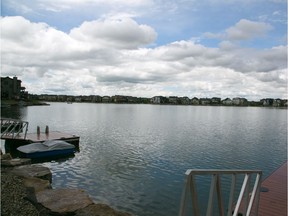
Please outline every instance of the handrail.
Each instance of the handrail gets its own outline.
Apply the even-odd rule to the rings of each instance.
[[[213,216],[213,211],[215,192],[216,191],[218,202],[218,210],[220,216],[225,216],[224,209],[227,209],[227,216],[237,216],[239,212],[241,205],[241,211],[244,211],[244,215],[249,216],[251,215],[252,208],[253,208],[255,216],[259,215],[258,214],[258,210],[260,193],[260,188],[262,173],[262,171],[258,170],[236,170],[196,169],[190,169],[185,172],[186,178],[184,188],[180,205],[179,216],[184,216],[185,214],[186,207],[188,196],[190,193],[192,201],[192,209],[195,216],[200,216],[200,208],[198,200],[198,196],[196,184],[196,180],[195,176],[202,175],[208,175],[212,176],[210,187],[209,197],[206,212],[206,216]],[[227,208],[224,208],[223,197],[221,187],[221,176],[224,175],[231,175],[231,183],[229,196],[229,200]],[[235,205],[234,198],[236,190],[236,178],[241,175],[244,175],[242,186]],[[253,189],[250,195],[249,193],[250,182],[253,176],[255,179]]]
[[[24,130],[24,139],[26,139],[26,137],[28,129],[29,122],[20,120],[5,118],[1,118],[1,138],[9,138],[14,139],[18,137],[19,137],[20,133],[22,133]]]

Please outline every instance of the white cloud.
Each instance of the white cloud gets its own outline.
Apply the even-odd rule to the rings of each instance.
[[[272,29],[272,26],[269,24],[261,22],[257,22],[244,19],[241,19],[235,26],[231,27],[226,30],[227,38],[230,40],[246,40],[253,39],[253,38],[265,36],[268,31]]]
[[[155,41],[157,35],[155,31],[150,27],[146,25],[139,25],[133,20],[129,18],[123,19],[113,19],[99,20],[87,22],[84,22],[79,28],[75,28],[70,31],[70,36],[74,39],[87,42],[91,44],[95,44],[96,46],[103,47],[128,48],[128,49],[135,48],[149,44]]]
[[[205,32],[203,35],[204,38],[213,39],[223,39],[229,41],[238,41],[249,40],[266,36],[269,31],[273,29],[273,28],[270,24],[263,22],[258,22],[245,19],[242,19],[233,26],[226,29],[225,32],[215,33],[209,32]]]
[[[29,92],[33,93],[68,94],[80,95],[89,94],[110,95],[119,94],[151,97],[157,95],[202,96],[212,96],[229,97],[244,96],[248,98],[261,98],[273,94],[278,97],[287,97],[287,91],[285,91],[286,73],[287,47],[280,46],[265,50],[239,47],[235,46],[229,41],[224,42],[217,48],[210,48],[191,40],[176,41],[172,43],[153,48],[144,47],[149,43],[153,43],[157,34],[150,26],[139,24],[130,18],[118,20],[112,19],[102,19],[82,23],[79,27],[72,29],[70,33],[64,33],[44,23],[33,23],[21,17],[5,17],[1,19],[2,41],[2,75],[18,75]],[[246,25],[238,27],[244,31]],[[249,36],[255,36],[256,32]]]

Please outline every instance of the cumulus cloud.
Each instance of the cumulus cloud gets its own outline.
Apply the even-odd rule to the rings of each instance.
[[[265,36],[265,35],[268,31],[272,29],[272,26],[269,24],[262,22],[257,22],[244,19],[241,19],[235,26],[231,27],[226,30],[227,38],[231,40],[245,40],[252,39],[256,37],[260,37]]]
[[[245,19],[242,19],[233,26],[226,29],[225,32],[216,33],[208,32],[203,33],[203,37],[211,39],[218,39],[230,41],[236,41],[251,40],[257,38],[266,36],[269,31],[273,29],[273,28],[270,24],[263,22],[258,22]]]
[[[135,48],[149,44],[155,41],[157,35],[155,31],[150,27],[146,25],[139,25],[133,20],[129,18],[114,20],[116,19],[99,20],[88,22],[84,22],[80,27],[72,29],[70,32],[70,36],[74,39],[87,42],[98,46],[122,48],[129,48],[127,49]]]
[[[147,46],[155,41],[157,34],[153,28],[147,25],[139,24],[131,18],[120,19],[101,19],[82,23],[79,27],[75,27],[68,34],[43,23],[34,23],[22,17],[2,17],[0,21],[2,30],[2,75],[18,75],[29,92],[33,93],[66,94],[82,95],[86,94],[112,95],[117,94],[152,97],[156,95],[205,96],[233,97],[237,96],[254,97],[264,97],[262,93],[269,95],[273,92],[286,98],[285,84],[287,80],[286,71],[286,63],[287,55],[285,45],[262,50],[237,47],[228,41],[223,41],[219,47],[215,48],[208,47],[192,40],[181,40],[153,48]],[[234,27],[243,31],[249,29],[244,22],[239,21]],[[266,31],[263,26],[261,31],[250,33],[249,37],[261,35]],[[249,36],[240,36],[245,39]]]

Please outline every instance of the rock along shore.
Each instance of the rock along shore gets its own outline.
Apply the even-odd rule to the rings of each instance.
[[[115,210],[105,204],[98,204],[94,203],[87,193],[83,190],[75,188],[69,188],[53,189],[51,186],[52,174],[49,168],[40,165],[30,164],[31,163],[29,159],[12,159],[8,156],[1,155],[1,215],[6,216],[10,216],[14,215],[23,216],[27,215],[32,216],[68,215],[83,216],[132,216],[131,214]]]

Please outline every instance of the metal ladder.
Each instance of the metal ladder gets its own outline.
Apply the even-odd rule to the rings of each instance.
[[[24,133],[23,138],[26,139],[26,137],[28,129],[28,124],[30,124],[26,121],[24,121],[13,119],[5,118],[1,118],[1,139],[14,139],[19,137],[22,132]]]
[[[194,216],[200,216],[200,210],[205,211],[205,209],[200,209],[198,199],[198,192],[196,184],[196,176],[211,175],[211,180],[209,196],[206,211],[206,216],[212,216],[215,210],[214,197],[217,197],[218,201],[218,205],[216,208],[218,212],[217,215],[224,216],[224,215],[231,216],[243,215],[248,216],[252,215],[252,208],[253,210],[253,215],[258,216],[258,211],[262,171],[258,170],[228,170],[190,169],[185,172],[186,179],[181,201],[180,205],[179,216],[184,216],[187,209],[187,203],[189,194],[190,194],[192,203],[192,212]],[[227,204],[224,209],[223,195],[221,188],[221,176],[225,176],[231,176],[231,181],[229,195],[229,200]],[[237,176],[242,181],[243,180],[239,195],[236,191],[236,180]],[[253,178],[254,182],[252,192],[250,190],[250,183]],[[234,197],[238,194],[237,200],[235,203]],[[241,215],[239,211],[241,207]],[[226,210],[226,215],[225,212],[225,208]]]

